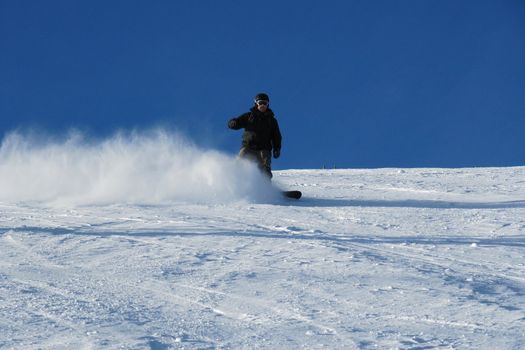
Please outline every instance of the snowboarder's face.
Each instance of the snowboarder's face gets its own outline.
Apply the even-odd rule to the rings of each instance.
[[[264,100],[258,100],[257,102],[256,100],[257,107],[260,112],[265,112],[267,110],[269,102]]]

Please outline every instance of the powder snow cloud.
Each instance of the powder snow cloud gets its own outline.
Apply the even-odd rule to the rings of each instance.
[[[201,149],[179,133],[158,129],[150,131],[117,132],[111,137],[97,141],[89,141],[82,133],[73,131],[61,138],[35,137],[29,133],[12,132],[4,138],[0,147],[0,202],[33,202],[56,205],[80,205],[120,203],[151,204],[178,202],[228,202],[245,199],[250,200],[262,200],[271,191],[269,183],[264,179],[254,165],[214,150]]]

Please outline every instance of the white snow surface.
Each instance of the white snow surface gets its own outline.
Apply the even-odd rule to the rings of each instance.
[[[274,171],[274,182],[283,188],[302,190],[303,198],[298,201],[274,197],[249,196],[247,191],[227,191],[211,166],[207,192],[221,195],[208,197],[176,189],[165,196],[158,188],[150,199],[142,195],[123,198],[121,191],[92,202],[76,189],[52,198],[48,180],[44,195],[31,202],[28,190],[16,199],[17,180],[7,176],[13,168],[29,171],[33,168],[13,163],[14,148],[18,157],[32,155],[15,147],[4,151],[0,165],[0,181],[15,188],[0,194],[0,348],[5,349],[476,349],[525,349],[525,167],[454,169],[295,170]],[[223,159],[218,172],[240,165],[224,155],[211,155],[212,159]],[[258,179],[251,170],[244,170],[247,182]],[[76,200],[57,201],[62,195]],[[89,157],[90,166],[101,165]],[[210,161],[201,159],[205,170]]]

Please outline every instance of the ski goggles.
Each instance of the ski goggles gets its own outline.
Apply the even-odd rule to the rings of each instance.
[[[258,105],[268,105],[269,103],[269,101],[263,100],[258,100],[254,102]]]

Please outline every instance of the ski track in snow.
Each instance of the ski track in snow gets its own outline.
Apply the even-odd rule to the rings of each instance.
[[[281,200],[258,203],[242,201],[219,204],[175,203],[158,205],[97,205],[63,208],[32,204],[0,203],[0,348],[4,349],[298,349],[397,349],[525,349],[525,167],[507,168],[453,169],[301,170],[277,171],[274,179],[284,188],[300,189],[304,196],[300,201]]]

